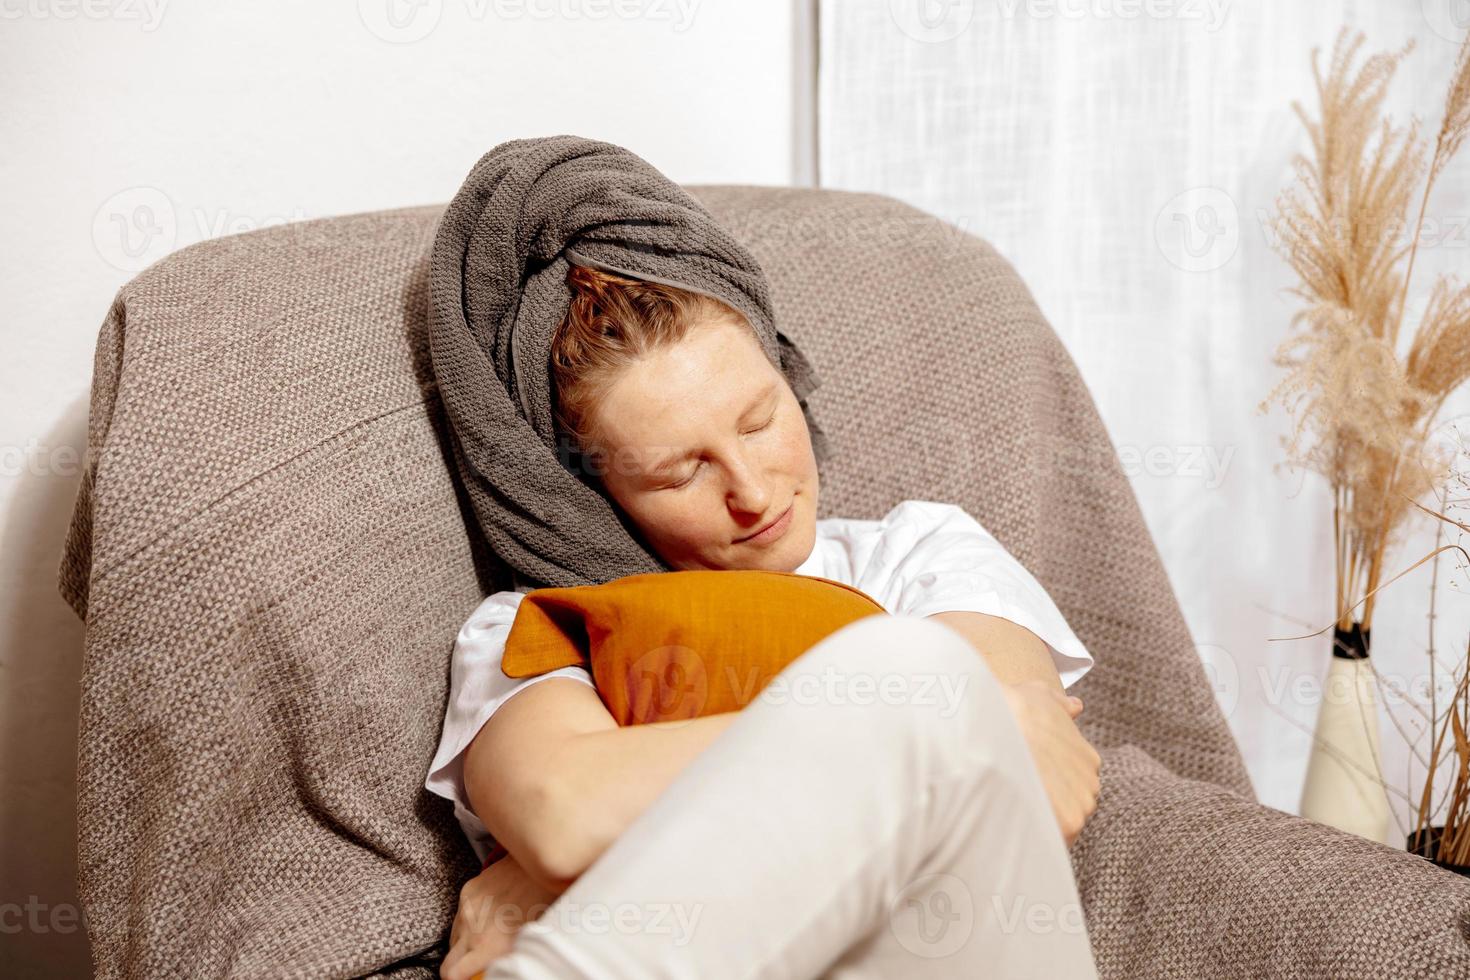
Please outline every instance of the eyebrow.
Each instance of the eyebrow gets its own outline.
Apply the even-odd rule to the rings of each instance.
[[[649,477],[664,475],[671,469],[698,454],[694,451],[686,451],[675,455],[654,465],[646,472]],[[749,416],[767,400],[776,389],[776,384],[773,382],[765,387],[761,391],[741,415],[740,421],[744,422]]]

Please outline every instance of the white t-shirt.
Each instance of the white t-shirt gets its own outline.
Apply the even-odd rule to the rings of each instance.
[[[974,611],[1001,617],[1030,630],[1047,644],[1064,688],[1072,685],[1091,668],[1093,661],[1043,587],[980,523],[957,505],[909,499],[897,505],[881,520],[832,518],[817,520],[814,551],[795,572],[840,581],[868,594],[891,614],[921,617],[944,611]],[[567,677],[595,686],[585,667],[565,667],[527,678],[508,678],[500,669],[502,652],[523,593],[505,590],[486,597],[459,631],[452,656],[450,690],[441,739],[425,783],[426,789],[453,802],[457,819],[482,862],[494,841],[472,810],[463,783],[464,752],[491,715],[515,693],[550,677]]]

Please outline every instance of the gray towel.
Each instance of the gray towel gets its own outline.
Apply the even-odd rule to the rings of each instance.
[[[819,383],[808,360],[776,325],[767,280],[754,258],[695,199],[640,157],[617,145],[567,134],[504,142],[479,159],[439,220],[433,245],[429,285],[429,339],[434,374],[451,427],[454,457],[478,522],[496,555],[515,572],[516,588],[597,584],[626,575],[669,569],[603,491],[568,438],[554,425],[549,357],[553,334],[569,310],[572,295],[565,277],[571,263],[681,287],[721,299],[747,317],[772,361],[779,364],[805,413],[818,463],[829,456],[827,441],[805,401]]]
[[[426,303],[405,311],[402,298],[424,296],[425,250],[442,205],[343,216],[199,242],[163,258],[118,290],[96,338],[85,465],[58,575],[61,593],[86,623],[77,766],[77,880],[99,980],[377,976],[434,980],[462,883],[480,870],[448,804],[422,788],[445,711],[449,648],[483,591],[441,450],[442,404],[423,390]],[[1103,755],[1101,804],[1071,852],[1102,978],[1470,977],[1470,881],[1416,857],[1254,802],[1250,781],[1134,496],[1083,378],[1010,263],[989,245],[887,196],[807,189],[708,186],[699,197],[728,227],[748,228],[783,314],[821,367],[836,455],[821,485],[831,513],[874,519],[907,495],[954,501],[973,513],[1037,576],[1098,662],[1080,683],[1084,732]],[[47,847],[15,829],[16,847]],[[883,403],[870,392],[904,391],[904,399]]]

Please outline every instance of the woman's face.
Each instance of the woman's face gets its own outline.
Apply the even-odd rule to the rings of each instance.
[[[593,426],[604,454],[600,477],[610,496],[638,527],[649,545],[674,569],[756,569],[792,571],[809,557],[814,545],[819,476],[803,411],[783,375],[768,361],[749,327],[718,318],[697,324],[680,343],[644,357],[624,371],[594,411]],[[777,521],[769,532],[751,536]]]

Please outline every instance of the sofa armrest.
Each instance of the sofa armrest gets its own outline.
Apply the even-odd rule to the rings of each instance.
[[[1099,806],[1072,848],[1072,860],[1101,977],[1425,977],[1470,976],[1470,880],[1439,868],[1420,857],[1263,805],[1217,785],[1177,776],[1135,745],[1103,749]]]

